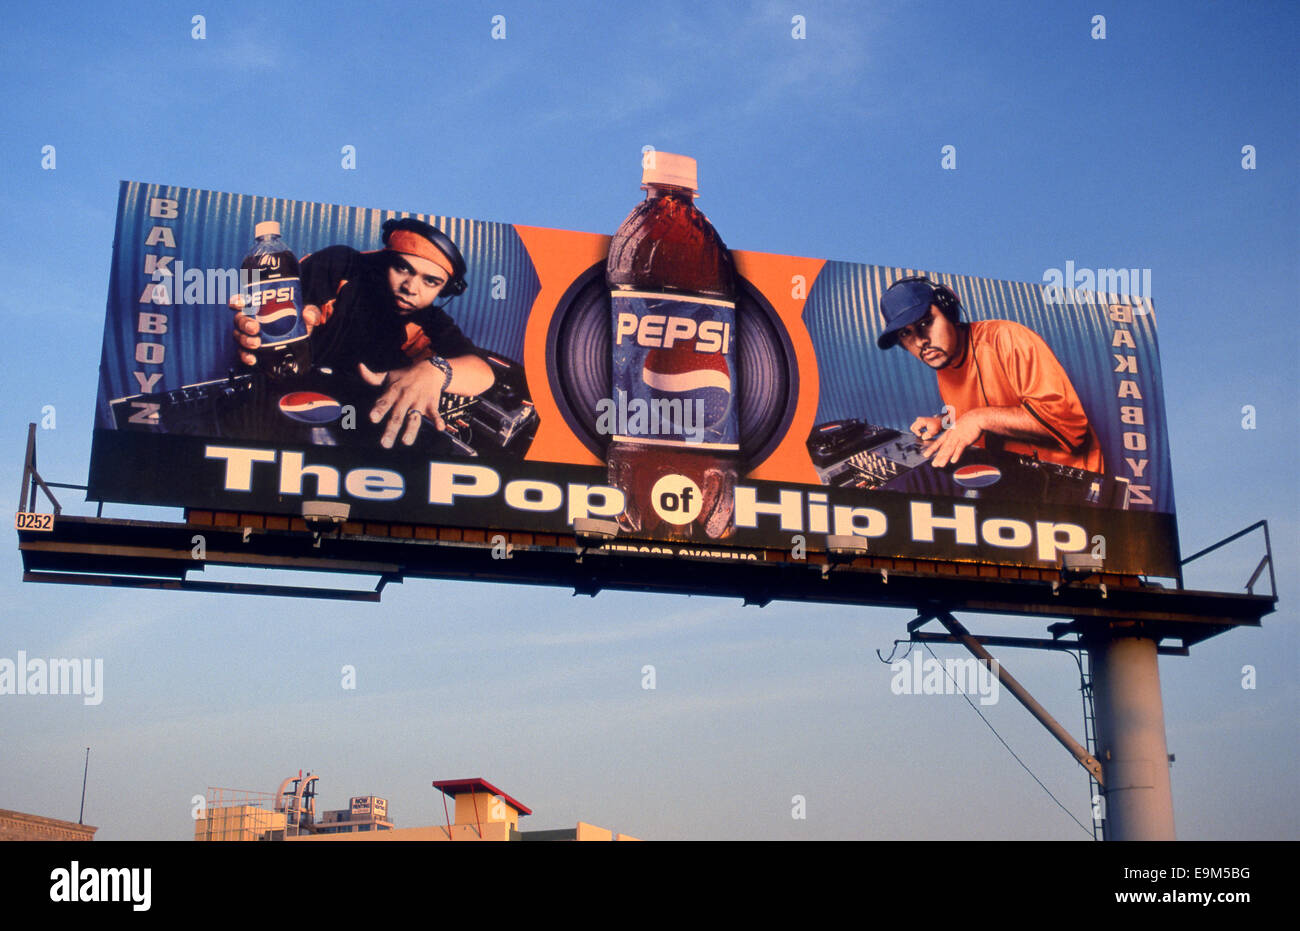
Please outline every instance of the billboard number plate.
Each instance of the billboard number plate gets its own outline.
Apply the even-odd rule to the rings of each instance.
[[[15,530],[21,530],[53,532],[53,515],[45,513],[24,512],[20,511],[15,514]]]

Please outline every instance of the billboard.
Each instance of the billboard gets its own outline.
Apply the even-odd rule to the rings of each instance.
[[[720,297],[609,287],[605,235],[126,182],[121,185],[89,480],[90,499],[297,516],[311,500],[346,504],[352,520],[572,534],[575,522],[597,520],[617,531],[614,550],[720,559],[753,559],[825,549],[830,537],[855,537],[874,555],[1051,568],[1071,551],[1104,555],[1106,571],[1172,576],[1179,561],[1154,309],[1149,300],[956,275],[897,268],[732,250],[724,254],[735,291]]]
[[[350,814],[355,815],[374,815],[384,819],[387,815],[387,800],[383,798],[372,796],[352,797],[350,801]]]

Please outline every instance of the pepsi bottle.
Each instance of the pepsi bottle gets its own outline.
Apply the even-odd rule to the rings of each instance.
[[[303,306],[298,260],[280,236],[280,224],[274,220],[255,224],[255,245],[241,263],[244,305],[241,311],[259,321],[261,346],[252,352],[257,360],[256,368],[277,381],[307,373],[310,367],[309,339],[302,313]]]
[[[611,241],[605,274],[611,301],[612,387],[609,408],[614,414],[607,457],[610,484],[624,493],[627,505],[619,519],[624,531],[672,540],[723,539],[733,532],[734,493],[739,457],[739,425],[734,397],[736,364],[735,273],[731,253],[704,214],[693,204],[698,191],[694,158],[651,150],[643,164],[642,187],[647,196],[624,221]]]

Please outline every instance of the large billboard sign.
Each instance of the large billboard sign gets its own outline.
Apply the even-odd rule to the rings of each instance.
[[[727,287],[655,288],[616,269],[627,239],[592,234],[127,182],[121,188],[89,483],[91,499],[298,516],[308,501],[347,504],[351,520],[571,534],[576,521],[599,520],[619,530],[612,547],[642,552],[738,559],[826,549],[829,537],[856,537],[872,555],[1052,568],[1069,552],[1103,554],[1106,571],[1172,576],[1178,555],[1154,309],[1148,299],[905,269],[725,249],[702,264]]]

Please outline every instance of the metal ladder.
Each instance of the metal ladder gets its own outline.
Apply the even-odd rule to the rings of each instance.
[[[1085,744],[1086,749],[1094,758],[1098,758],[1098,752],[1092,675],[1088,651],[1082,648],[1077,655],[1080,671],[1080,689],[1082,698]],[[1088,775],[1089,787],[1089,811],[1093,813],[1092,826],[1094,840],[1105,840],[1104,821],[1104,791],[1090,771]]]

